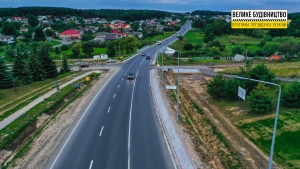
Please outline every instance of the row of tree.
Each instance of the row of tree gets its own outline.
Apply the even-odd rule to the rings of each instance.
[[[13,64],[12,69],[10,72],[2,57],[0,57],[0,89],[30,84],[35,81],[41,81],[46,78],[55,78],[58,74],[57,68],[55,63],[51,57],[50,53],[53,49],[51,44],[47,42],[35,42],[31,43],[29,47],[26,47],[25,43],[19,41],[16,47],[16,52],[13,58]]]
[[[222,74],[217,74],[207,85],[207,91],[213,99],[217,99],[238,100],[238,88],[239,86],[245,89],[247,93],[251,112],[259,114],[264,114],[269,112],[274,109],[275,103],[274,99],[274,95],[272,93],[273,86],[268,86],[262,83],[256,83],[258,82],[239,80],[234,78],[230,79],[224,78]],[[252,69],[252,64],[251,60],[247,60],[244,67],[240,67],[240,71],[238,75],[243,77],[276,83],[279,83],[279,81],[275,79],[275,75],[263,64],[259,64]],[[281,103],[286,107],[296,108],[300,108],[300,83],[295,81],[291,83],[286,87],[283,88]]]
[[[19,7],[17,8],[0,8],[0,17],[4,17],[13,15],[15,16],[19,16],[21,17],[27,14],[32,14],[35,16],[42,15],[65,16],[79,16],[83,18],[88,18],[92,17],[105,18],[109,20],[115,19],[117,18],[121,20],[135,21],[136,20],[143,20],[151,18],[160,18],[171,15],[171,13],[169,12],[154,10],[132,10],[104,9],[95,10],[87,9],[76,9],[60,7]]]

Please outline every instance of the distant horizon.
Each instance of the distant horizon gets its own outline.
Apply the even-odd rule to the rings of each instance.
[[[213,11],[228,12],[239,9],[244,10],[248,9],[251,10],[270,10],[275,9],[288,10],[288,13],[300,12],[300,1],[298,0],[254,0],[250,1],[246,0],[222,0],[224,1],[216,0],[183,0],[158,0],[154,1],[150,0],[116,0],[112,1],[106,0],[66,0],[62,1],[58,0],[45,1],[35,0],[0,0],[0,8],[7,8],[30,7],[63,7],[76,9],[89,10],[109,9],[142,10],[153,10],[166,11],[180,13],[190,12],[198,10],[206,10]]]

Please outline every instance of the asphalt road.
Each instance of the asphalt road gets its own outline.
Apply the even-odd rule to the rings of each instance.
[[[89,102],[84,110],[75,121],[66,133],[43,168],[63,169],[68,168],[77,169],[89,169],[93,168],[102,169],[119,169],[126,168],[135,169],[174,168],[174,164],[170,156],[163,133],[158,121],[150,90],[149,71],[151,60],[139,55],[120,65],[119,71],[107,81],[103,88],[99,88],[98,93],[94,93],[95,96]],[[157,49],[155,45],[145,51],[148,55],[153,56]],[[159,47],[162,47],[175,40],[176,36],[162,43]],[[127,75],[130,71],[135,74],[135,80],[128,80]]]

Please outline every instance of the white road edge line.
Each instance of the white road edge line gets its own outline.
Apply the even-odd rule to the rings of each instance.
[[[85,115],[87,111],[91,105],[94,101],[97,96],[98,96],[101,91],[102,91],[103,87],[105,87],[106,83],[110,81],[109,80],[114,76],[114,74],[108,79],[107,80],[103,85],[99,91],[88,106],[87,108],[79,120],[71,133],[65,143],[62,148],[59,152],[59,153],[52,164],[50,168],[51,169],[52,169],[57,160],[61,153],[64,148],[68,142],[74,132],[78,125],[81,121],[82,119]]]
[[[116,94],[114,94],[113,98],[115,98]]]
[[[130,169],[130,139],[131,125],[131,120],[132,108],[133,98],[135,86],[136,79],[134,82],[134,84],[132,94],[131,100],[130,111],[129,123],[129,127],[128,142],[128,169]],[[137,79],[138,74],[138,70],[136,76]]]
[[[111,107],[110,106],[107,113],[109,113]]]
[[[118,85],[118,89],[120,86],[121,85]]]
[[[104,126],[102,126],[99,136],[103,135],[102,134],[102,133]]]
[[[90,164],[90,165],[89,169],[93,168],[92,167],[93,161],[93,159]]]

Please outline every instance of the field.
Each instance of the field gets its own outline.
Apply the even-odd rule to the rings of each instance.
[[[281,164],[285,167],[290,168],[296,168],[300,166],[300,153],[299,148],[300,142],[298,138],[300,137],[300,110],[295,110],[281,109],[278,121],[277,128],[276,140],[274,148],[274,159],[277,163]],[[252,141],[261,149],[267,154],[269,154],[271,143],[274,124],[274,116],[261,120],[255,120],[248,122],[241,122],[237,124],[237,127]]]
[[[221,52],[222,56],[231,56],[231,49],[237,45],[239,45],[247,47],[247,49],[253,53],[258,49],[258,45],[261,40],[260,38],[256,38],[240,34],[241,35],[226,35],[219,37],[215,38],[220,41],[220,43],[225,45],[225,51]]]
[[[157,35],[152,37],[148,37],[142,40],[144,42],[148,42],[149,45],[151,45],[155,43],[160,40],[162,40],[166,38],[171,36],[177,32],[163,32],[165,33],[161,35]]]
[[[61,59],[61,55],[62,55],[62,58],[70,58],[72,54],[72,50],[70,49],[63,51],[62,54],[56,54],[55,52],[52,52],[51,55],[53,59]],[[106,48],[101,48],[98,47],[94,48],[94,53],[93,51],[92,55],[96,55],[105,54],[106,52]],[[80,58],[86,58],[84,53],[82,52],[82,48],[80,48],[80,53],[82,57]]]
[[[53,46],[61,44],[61,42],[53,40],[49,42],[53,45]]]
[[[266,61],[262,61],[270,70],[270,71],[275,73],[275,76],[280,77],[300,77],[300,62],[284,62]],[[230,67],[228,68],[224,68],[224,72],[223,70],[222,73],[231,74],[238,74],[236,73],[240,70],[239,69],[238,67]],[[256,64],[253,64],[253,68],[254,68]]]

